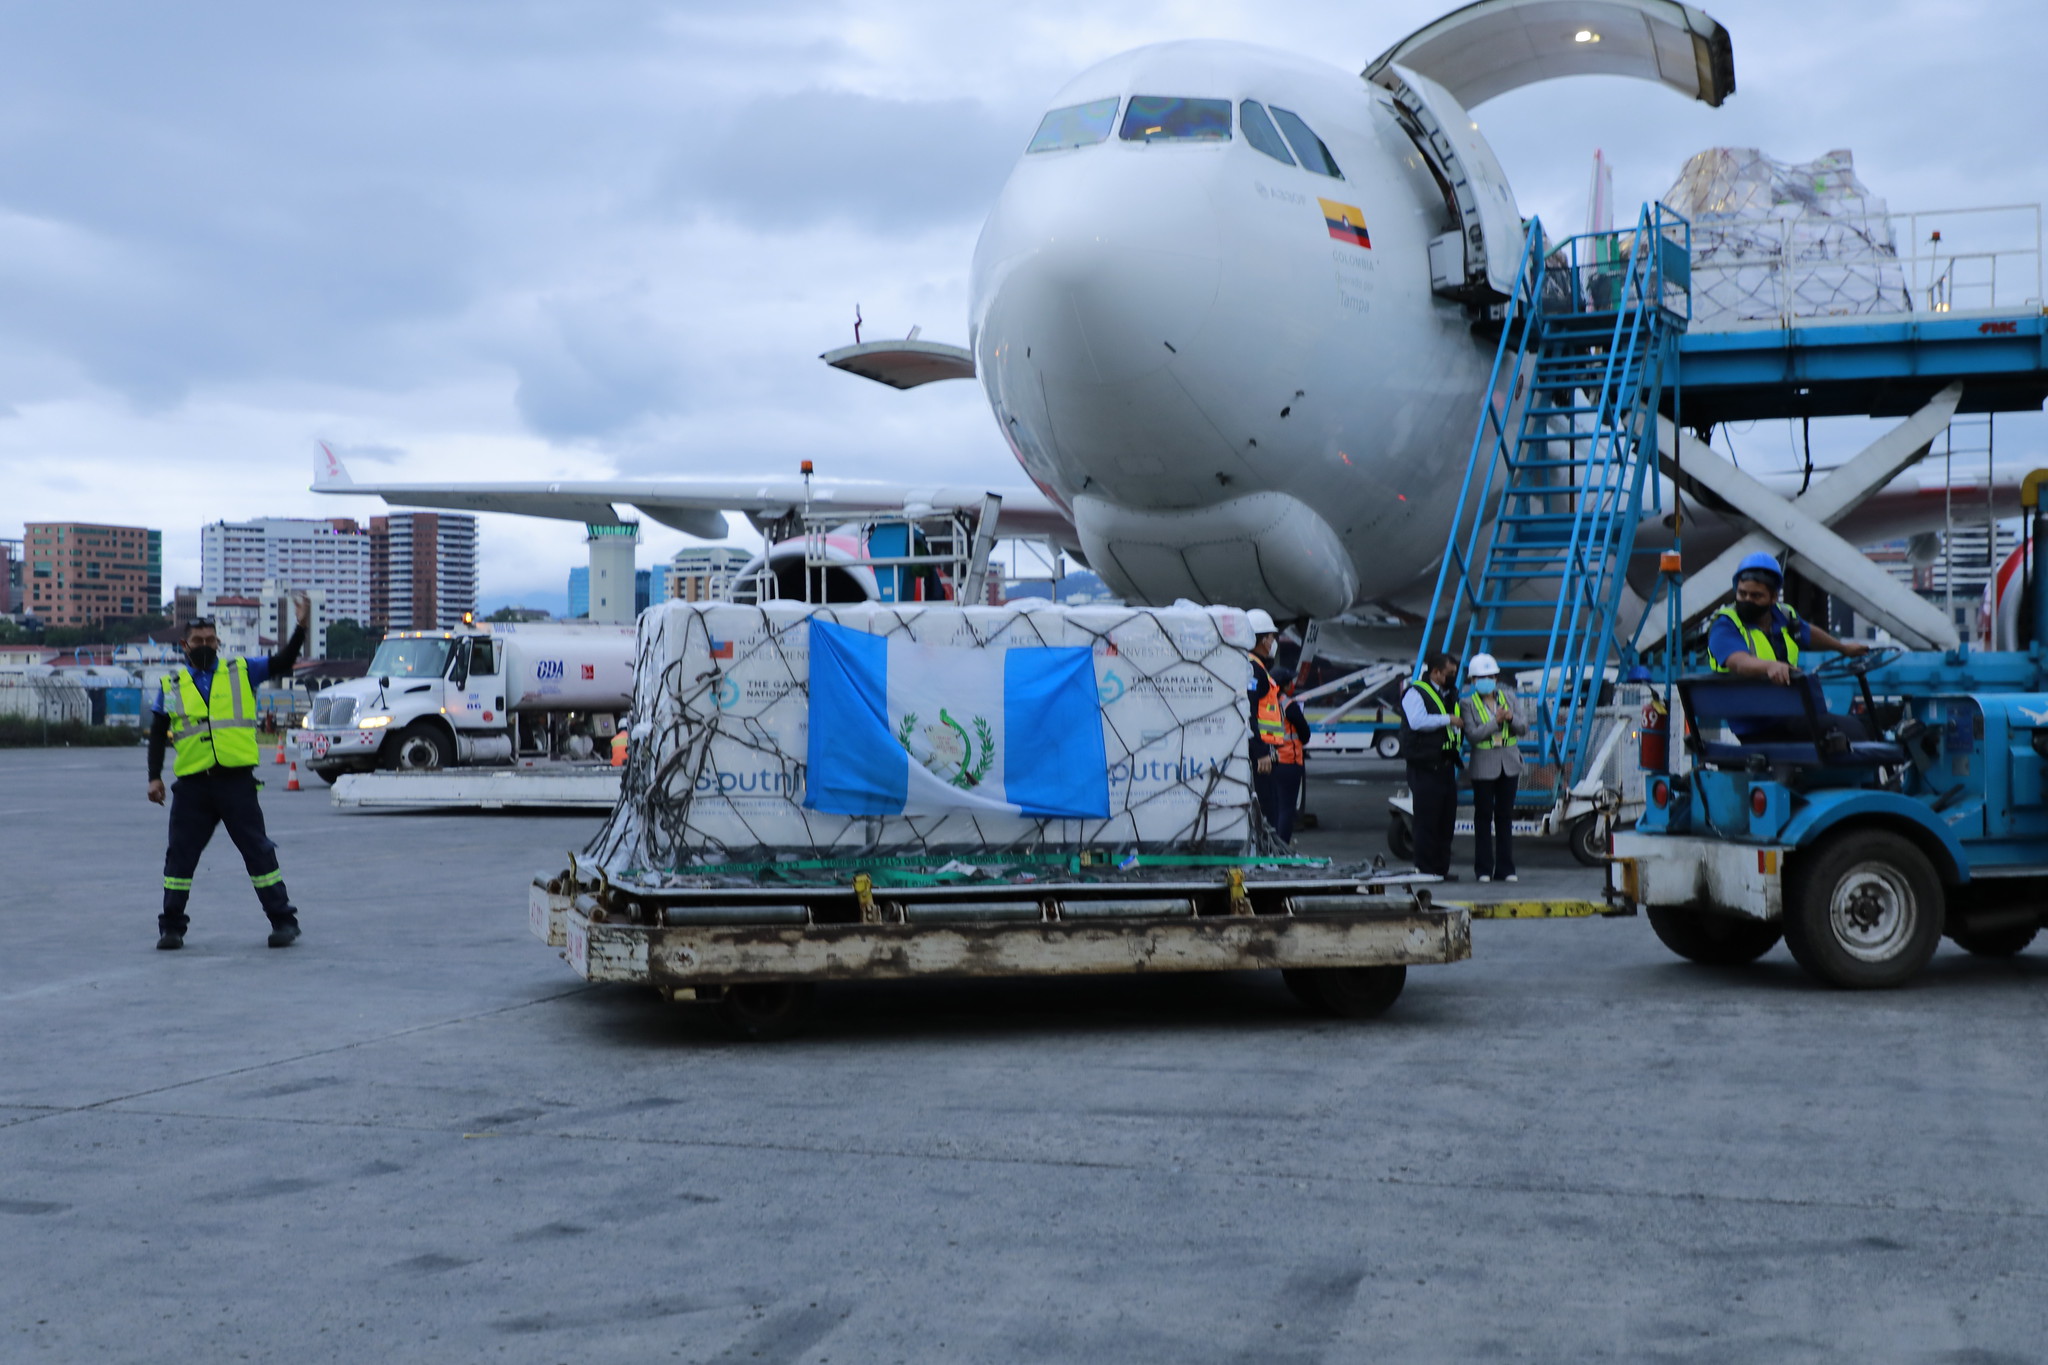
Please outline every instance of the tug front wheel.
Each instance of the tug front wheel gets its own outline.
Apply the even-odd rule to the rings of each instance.
[[[1412,820],[1406,813],[1395,811],[1391,817],[1388,833],[1388,849],[1396,859],[1405,862],[1412,861],[1415,853]]]
[[[1647,918],[1660,941],[1675,953],[1691,961],[1707,965],[1735,966],[1751,963],[1775,946],[1782,934],[1777,923],[1653,906],[1647,908]]]
[[[1809,975],[1849,990],[1897,987],[1913,977],[1929,962],[1945,929],[1942,885],[1927,856],[1908,840],[1887,831],[1866,829],[1841,833],[1799,859],[1787,881],[1784,933],[1788,948]]]

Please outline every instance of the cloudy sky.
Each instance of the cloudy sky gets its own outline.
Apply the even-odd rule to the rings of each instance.
[[[922,325],[928,337],[965,342],[966,270],[983,213],[1053,92],[1081,67],[1129,47],[1184,36],[1235,38],[1321,55],[1354,70],[1449,0],[1137,0],[989,5],[935,0],[759,0],[747,6],[614,0],[369,0],[324,8],[259,2],[15,4],[0,5],[0,537],[31,519],[86,519],[163,528],[167,583],[197,582],[200,524],[259,515],[368,515],[382,504],[307,493],[314,441],[330,439],[360,477],[438,479],[651,476],[793,470],[799,458],[844,477],[1016,477],[976,387],[953,383],[903,395],[826,369],[817,352],[849,341],[856,302],[871,340]],[[1689,154],[1712,145],[1756,146],[1793,161],[1847,146],[1864,181],[1898,210],[2048,199],[2047,7],[2034,0],[1720,0],[1705,6],[1732,30],[1740,91],[1718,112],[1640,82],[1594,78],[1516,91],[1477,110],[1528,211],[1568,230],[1583,225],[1590,156],[1605,149],[1623,207],[1664,192]],[[560,607],[566,568],[584,560],[577,527],[491,516],[484,523],[485,599]],[[2048,463],[2043,417],[2001,420],[2001,461]],[[1790,456],[1780,430],[1738,433],[1762,463]],[[686,542],[650,526],[643,565]]]

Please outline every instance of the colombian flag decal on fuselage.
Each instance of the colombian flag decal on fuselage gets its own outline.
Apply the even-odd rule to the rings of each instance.
[[[1362,211],[1358,207],[1318,198],[1330,237],[1370,250],[1371,243]]]

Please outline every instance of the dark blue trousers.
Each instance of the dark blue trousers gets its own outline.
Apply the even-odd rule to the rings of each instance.
[[[275,845],[268,839],[253,768],[216,768],[175,780],[170,787],[169,841],[165,859],[163,909],[159,921],[160,932],[186,933],[189,922],[186,912],[194,872],[217,827],[224,826],[241,855],[261,905],[274,924],[296,916],[283,882]]]
[[[1262,813],[1282,843],[1291,845],[1304,775],[1304,765],[1276,762],[1269,774],[1258,775],[1255,787]]]
[[[1519,776],[1511,775],[1488,780],[1474,780],[1471,784],[1474,796],[1475,874],[1482,877],[1505,877],[1516,873],[1512,845],[1512,827]]]

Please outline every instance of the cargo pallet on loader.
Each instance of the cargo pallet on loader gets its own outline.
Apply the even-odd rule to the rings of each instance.
[[[811,1017],[817,982],[1279,969],[1289,990],[1311,1011],[1348,1018],[1376,1017],[1400,996],[1408,965],[1453,962],[1470,957],[1470,916],[1463,908],[1433,906],[1426,879],[1404,876],[1264,877],[1233,865],[1214,878],[877,886],[865,872],[840,885],[651,887],[584,878],[574,869],[532,885],[530,927],[588,981],[647,984],[672,1000],[715,1001],[726,1026],[745,1039],[771,1039],[797,1033]]]

